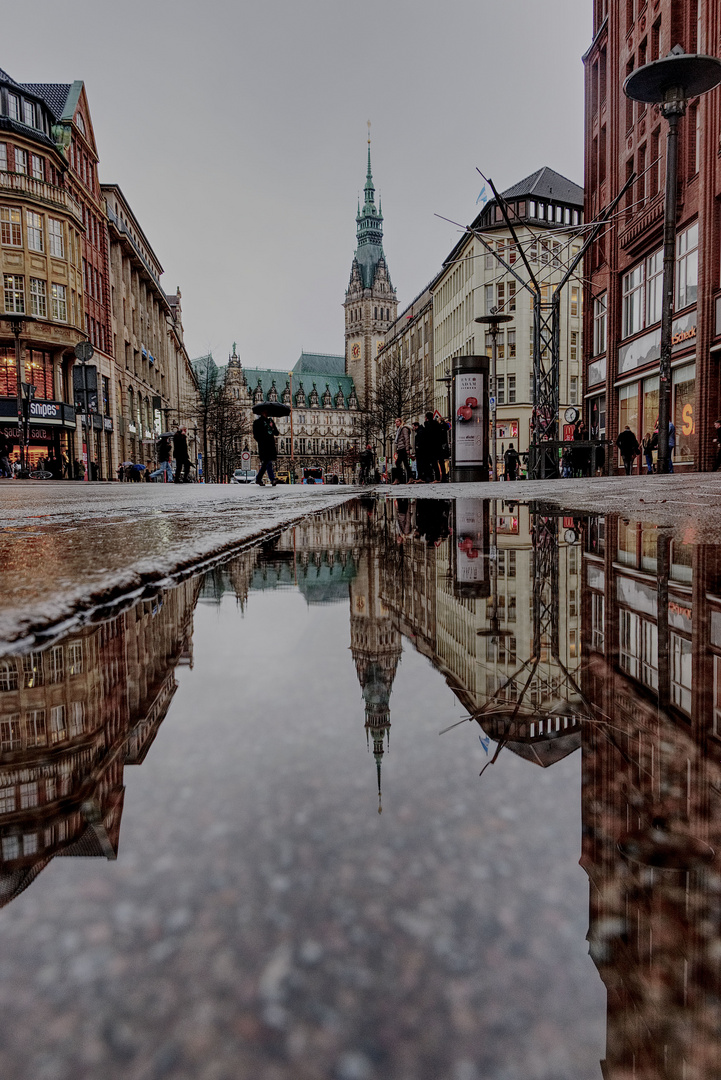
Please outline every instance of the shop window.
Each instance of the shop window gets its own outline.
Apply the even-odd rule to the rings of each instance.
[[[654,376],[644,380],[643,387],[643,421],[641,430],[643,437],[652,436],[658,419],[659,411],[659,376]]]
[[[672,632],[670,638],[671,668],[671,699],[673,704],[687,715],[691,713],[692,665],[692,657],[691,642]]]
[[[638,434],[639,422],[639,398],[638,383],[633,384],[619,388],[619,431],[623,431],[627,425],[634,434]],[[619,463],[621,461],[619,453]]]
[[[695,414],[695,362],[673,370],[672,377],[673,409],[672,413],[676,434],[676,445],[673,455],[675,463],[690,464],[696,459],[697,442]]]

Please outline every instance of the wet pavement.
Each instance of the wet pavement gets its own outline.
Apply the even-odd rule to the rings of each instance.
[[[3,573],[0,594],[0,640],[10,641],[43,630],[81,612],[155,584],[273,529],[348,497],[348,489],[333,487],[230,485],[100,484],[0,481],[0,564]]]
[[[443,499],[436,488],[429,499],[363,497],[338,504],[114,614],[78,625],[42,648],[18,642],[0,665],[0,1075],[14,1080],[151,1080],[307,1080],[716,1080],[721,1070],[721,818],[721,548],[703,536],[693,518],[651,522],[644,514],[554,512],[544,503]]]

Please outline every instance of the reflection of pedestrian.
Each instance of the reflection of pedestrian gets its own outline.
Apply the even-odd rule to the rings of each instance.
[[[669,420],[668,453],[668,469],[669,473],[674,473],[673,453],[676,443],[676,430],[673,421]]]
[[[712,445],[714,449],[714,458],[713,471],[717,471],[721,465],[721,419],[716,419],[714,422],[714,436],[712,441]]]
[[[173,454],[176,464],[175,478],[174,483],[189,482],[190,459],[189,454],[187,440],[186,428],[176,428],[173,437]]]
[[[620,451],[624,464],[626,475],[630,475],[632,470],[634,459],[640,453],[640,448],[636,437],[627,424],[625,429],[619,434],[616,441],[616,445]]]
[[[263,475],[266,471],[273,487],[277,484],[274,471],[274,463],[277,459],[276,438],[279,434],[277,427],[272,419],[266,412],[262,412],[253,423],[253,434],[258,446],[258,453],[261,461],[261,465],[255,479],[256,484],[264,486]]]
[[[654,470],[653,459],[654,440],[650,432],[647,432],[642,440],[642,450],[646,463],[647,471],[647,475],[653,474]]]
[[[520,465],[520,459],[518,454],[514,447],[514,444],[511,442],[504,455],[504,468],[506,481],[516,481],[518,469]]]

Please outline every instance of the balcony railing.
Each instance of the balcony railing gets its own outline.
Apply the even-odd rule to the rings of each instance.
[[[0,193],[8,191],[34,199],[52,207],[62,209],[72,214],[78,221],[80,225],[84,225],[82,209],[79,203],[70,192],[63,188],[58,187],[24,174],[4,171],[0,171]]]

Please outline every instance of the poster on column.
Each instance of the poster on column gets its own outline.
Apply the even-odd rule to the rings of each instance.
[[[483,372],[458,373],[454,377],[454,416],[455,466],[483,466],[487,464],[484,460],[484,449],[485,443],[484,420],[485,410],[483,406],[485,390]]]

